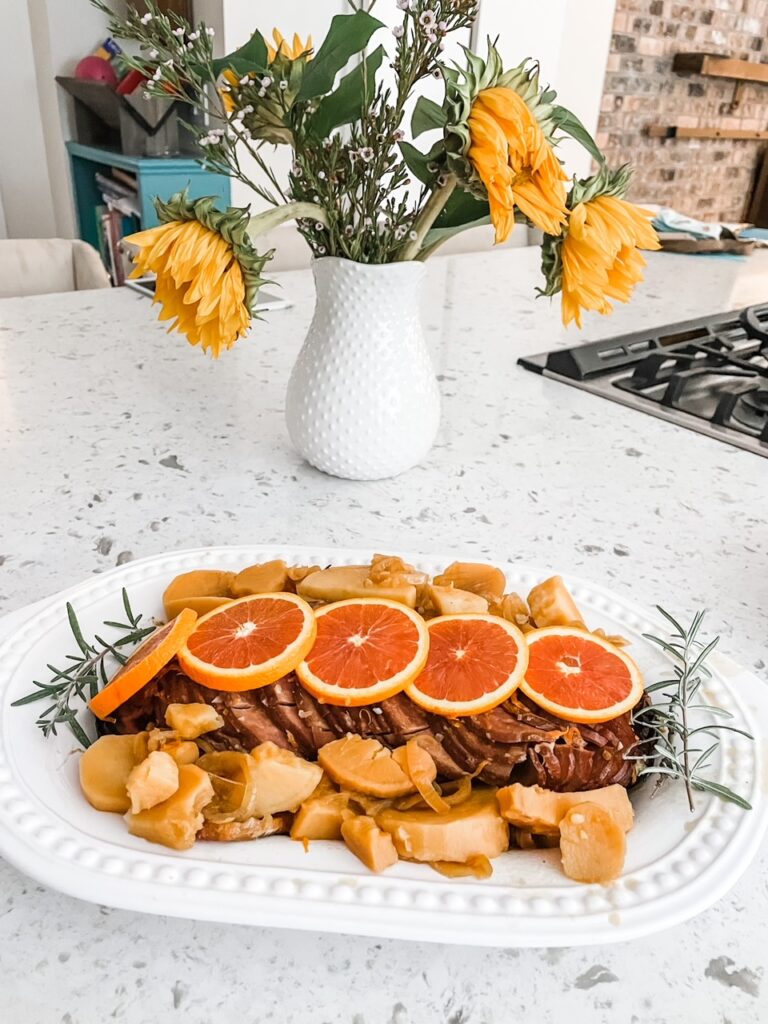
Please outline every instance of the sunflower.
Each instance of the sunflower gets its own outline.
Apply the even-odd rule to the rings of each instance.
[[[593,310],[605,315],[613,311],[610,299],[628,302],[636,284],[642,280],[646,263],[640,251],[660,249],[658,238],[650,222],[654,214],[623,199],[631,179],[626,167],[613,172],[603,169],[591,178],[575,184],[570,197],[571,208],[565,233],[560,239],[546,239],[544,261],[550,287],[546,294],[562,289],[562,319],[566,326],[574,321],[582,328],[582,310]]]
[[[453,172],[462,186],[479,198],[488,200],[490,217],[495,228],[496,242],[506,241],[514,226],[516,213],[547,233],[558,234],[566,218],[566,176],[554,152],[553,144],[556,122],[553,91],[539,88],[538,68],[526,61],[506,72],[498,52],[490,43],[486,61],[467,51],[467,68],[446,72],[446,113],[445,144],[448,169]]]
[[[566,219],[566,191],[563,183],[567,178],[540,126],[525,102],[513,88],[495,87],[480,92],[472,105],[468,120],[470,143],[467,156],[486,188],[497,243],[505,242],[514,227],[516,206],[536,227],[550,234],[556,234]]]
[[[293,142],[293,135],[285,123],[285,114],[298,95],[306,63],[312,59],[312,37],[308,37],[305,44],[296,33],[290,44],[275,27],[273,31],[274,45],[267,43],[266,66],[240,75],[230,68],[223,70],[224,85],[219,91],[225,112],[239,116],[252,137],[277,144]]]
[[[267,42],[269,64],[271,64],[279,53],[292,60],[296,60],[303,56],[309,61],[312,57],[311,51],[313,46],[311,34],[307,39],[306,43],[302,42],[298,34],[294,33],[292,44],[288,43],[276,27],[273,31],[274,46]]]
[[[139,248],[131,278],[156,274],[155,302],[161,303],[160,321],[172,321],[168,331],[178,330],[187,336],[189,342],[218,357],[222,350],[231,348],[250,327],[252,305],[261,283],[261,271],[269,256],[258,256],[246,235],[249,216],[246,210],[230,209],[224,214],[213,208],[214,198],[210,197],[190,202],[184,192],[165,203],[157,201],[156,206],[162,223],[150,229],[128,236],[126,240]]]

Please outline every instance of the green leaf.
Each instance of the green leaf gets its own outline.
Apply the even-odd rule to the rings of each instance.
[[[579,142],[594,158],[599,163],[604,163],[604,157],[593,138],[576,115],[561,106],[554,106],[552,120],[559,129]]]
[[[383,26],[382,22],[361,9],[350,15],[336,15],[332,20],[328,33],[312,61],[307,64],[298,96],[298,100],[306,100],[328,93],[332,88],[337,74],[347,63],[353,55],[363,50],[374,33]]]
[[[427,131],[444,127],[447,122],[447,115],[441,106],[428,98],[422,96],[418,99],[413,112],[411,123],[412,136],[416,137]]]
[[[334,128],[350,123],[360,118],[370,102],[375,90],[375,77],[385,54],[384,47],[380,46],[370,55],[365,57],[362,62],[340,80],[338,87],[322,99],[310,122],[312,130],[317,137],[326,139]]]
[[[457,228],[489,222],[490,218],[488,201],[476,197],[469,192],[458,188],[453,193],[435,221],[432,230],[439,230]]]
[[[225,57],[214,59],[211,64],[217,78],[225,69],[230,68],[240,76],[255,70],[265,70],[268,62],[268,53],[266,43],[261,33],[257,29],[243,46]]]
[[[476,220],[446,228],[433,228],[428,231],[423,242],[421,259],[429,255],[437,248],[452,237],[463,231],[471,228],[490,224],[490,216],[487,215]]]
[[[435,163],[439,158],[443,150],[443,145],[440,139],[428,153],[424,154],[409,142],[403,142],[399,144],[403,158],[408,168],[415,177],[424,184],[429,184],[434,180],[436,172],[429,169],[429,165]]]

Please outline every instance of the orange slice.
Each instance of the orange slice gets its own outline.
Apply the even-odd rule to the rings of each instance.
[[[499,617],[481,613],[442,615],[427,622],[430,639],[429,655],[423,671],[406,689],[407,695],[422,708],[446,717],[466,716],[489,710],[500,704],[513,693],[522,680],[528,661],[528,651],[523,634],[515,625]]]
[[[521,690],[538,705],[556,716],[578,723],[598,723],[614,719],[634,707],[642,696],[644,689],[642,676],[638,667],[628,655],[602,637],[576,627],[554,626],[531,631],[526,635],[529,651],[529,660]]]
[[[426,661],[429,645],[429,635],[423,618],[409,607],[389,599],[359,598],[340,601],[316,608],[317,637],[311,651],[296,671],[301,682],[310,693],[325,703],[343,706],[358,706],[373,703],[399,693],[418,673]]]
[[[89,708],[97,718],[104,719],[147,684],[178,652],[194,629],[197,621],[197,612],[186,608],[179,615],[147,637],[105,687],[89,701]]]
[[[270,593],[243,597],[213,610],[199,619],[194,630],[178,653],[178,661],[183,671],[196,682],[213,689],[235,692],[261,687],[274,682],[295,669],[312,646],[316,631],[315,618],[311,608],[302,598],[290,593]]]

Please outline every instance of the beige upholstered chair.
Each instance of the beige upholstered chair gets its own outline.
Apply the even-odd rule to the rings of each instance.
[[[10,239],[0,241],[0,298],[110,287],[110,280],[97,251],[84,241],[64,239]]]

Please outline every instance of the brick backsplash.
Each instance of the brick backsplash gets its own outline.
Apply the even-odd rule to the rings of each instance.
[[[635,169],[630,198],[637,202],[658,202],[698,217],[737,221],[742,220],[758,157],[766,142],[736,140],[650,139],[645,131],[650,123],[685,126],[709,126],[751,130],[768,129],[768,84],[745,84],[738,111],[729,111],[735,81],[672,72],[672,60],[676,52],[703,52],[768,62],[768,0],[692,0],[682,3],[671,0],[618,0],[607,67],[597,141],[612,166],[631,161]]]

